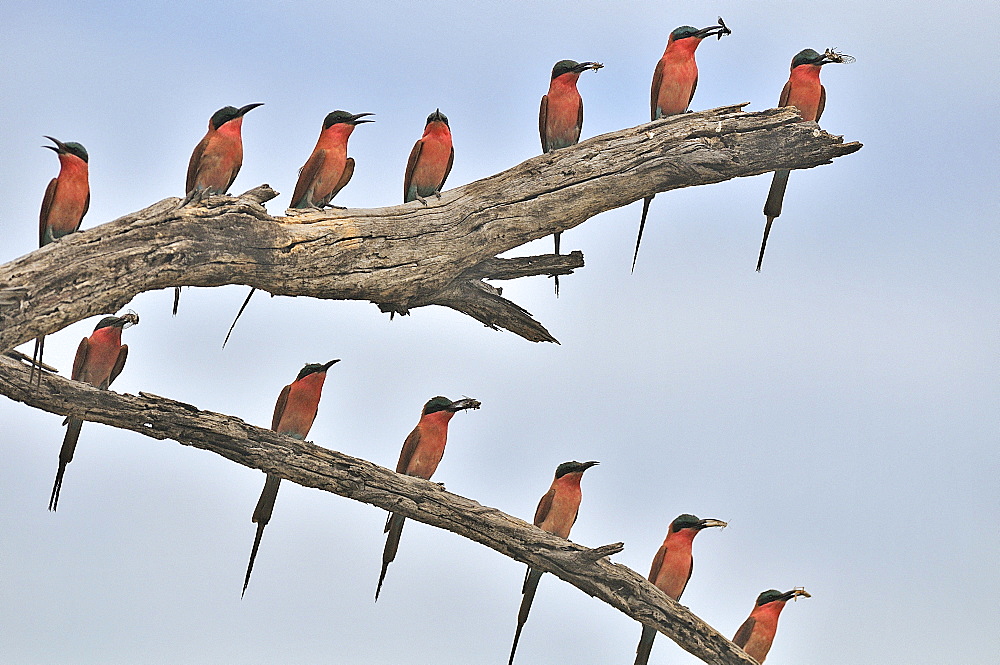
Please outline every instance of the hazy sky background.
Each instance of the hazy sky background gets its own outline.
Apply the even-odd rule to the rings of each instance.
[[[490,175],[539,153],[536,108],[557,59],[600,60],[606,69],[581,76],[586,137],[646,122],[652,70],[674,26],[709,26],[721,13],[734,35],[701,44],[695,110],[750,100],[752,110],[774,106],[796,51],[836,47],[857,57],[857,64],[823,68],[828,100],[822,126],[866,147],[828,166],[794,173],[760,273],[754,273],[769,175],[657,196],[634,275],[629,270],[640,204],[604,214],[563,235],[564,250],[583,249],[587,267],[564,280],[558,301],[545,277],[503,283],[504,293],[536,315],[563,344],[532,344],[446,309],[424,308],[392,321],[370,304],[256,296],[224,352],[220,344],[247,288],[186,289],[177,318],[170,317],[171,290],[142,294],[131,303],[143,322],[125,333],[131,356],[115,390],[153,392],[268,426],[276,396],[305,363],[343,358],[331,371],[310,440],[391,467],[426,398],[476,396],[484,407],[453,419],[448,451],[435,477],[449,489],[528,520],[562,461],[600,459],[583,480],[584,500],[572,538],[583,544],[627,543],[615,560],[645,574],[670,521],[682,511],[731,522],[696,539],[696,569],[682,602],[731,637],[763,589],[804,586],[815,596],[786,608],[768,663],[994,663],[1000,643],[998,392],[997,153],[992,114],[998,103],[996,27],[1000,12],[993,3],[762,2],[209,2],[9,2],[0,27],[0,155],[2,262],[36,249],[38,204],[58,164],[41,135],[82,142],[90,152],[93,203],[83,227],[93,227],[168,196],[182,195],[186,162],[216,108],[264,101],[244,122],[245,162],[234,192],[266,182],[282,193],[268,208],[279,215],[329,110],[377,113],[351,137],[357,172],[335,203],[359,208],[399,203],[406,156],[435,107],[450,116],[457,151],[449,187]],[[239,593],[255,526],[249,520],[265,476],[205,452],[87,423],[65,481],[57,515],[45,510],[63,431],[58,418],[3,399],[0,408],[0,660],[6,663],[288,663],[504,663],[514,630],[523,565],[447,532],[411,522],[378,604],[372,602],[384,538],[382,510],[284,483],[245,599]],[[631,663],[641,628],[634,620],[546,575],[521,642],[517,664]],[[48,337],[46,360],[68,373],[76,347],[96,317]],[[661,635],[650,664],[698,662]],[[549,252],[548,238],[511,255]]]

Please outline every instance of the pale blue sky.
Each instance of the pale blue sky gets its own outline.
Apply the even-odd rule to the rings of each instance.
[[[83,227],[99,224],[181,191],[187,159],[216,108],[264,101],[244,122],[246,159],[234,191],[267,182],[284,194],[268,206],[280,215],[327,111],[376,112],[350,139],[358,170],[336,203],[360,208],[398,203],[405,159],[428,114],[438,107],[450,117],[457,151],[450,187],[488,176],[538,153],[536,112],[555,60],[601,60],[606,68],[581,76],[586,137],[646,121],[650,76],[672,28],[726,20],[734,35],[701,45],[696,110],[745,101],[756,110],[774,106],[796,51],[836,47],[857,57],[857,64],[824,68],[828,102],[822,126],[866,148],[829,166],[794,173],[760,273],[754,273],[768,176],[667,193],[655,199],[635,274],[628,273],[640,205],[603,214],[563,236],[563,248],[584,250],[588,267],[564,279],[558,301],[547,278],[504,283],[504,293],[536,315],[563,345],[534,345],[447,310],[425,308],[391,322],[371,304],[255,297],[224,352],[220,342],[247,289],[186,289],[178,317],[170,318],[171,291],[143,294],[132,303],[143,323],[125,333],[131,356],[115,390],[161,394],[267,426],[277,394],[303,364],[337,357],[310,440],[391,467],[426,398],[439,394],[478,397],[484,408],[454,419],[448,451],[435,478],[454,491],[528,519],[559,461],[594,459],[573,539],[589,546],[625,541],[615,560],[645,573],[670,521],[682,511],[730,521],[730,528],[700,535],[684,604],[731,637],[762,589],[804,586],[815,596],[786,608],[768,663],[991,663],[998,649],[998,313],[996,155],[988,111],[997,107],[996,6],[981,3],[605,2],[412,3],[214,2],[193,3],[9,2],[0,29],[0,180],[7,195],[0,216],[4,262],[35,249],[38,206],[57,165],[42,136],[79,141],[90,150],[93,203]],[[284,484],[245,599],[238,595],[254,531],[250,519],[264,476],[207,453],[86,423],[56,514],[45,511],[63,430],[59,419],[2,399],[0,403],[0,653],[8,663],[502,663],[509,652],[523,566],[450,533],[411,523],[377,606],[372,601],[383,541],[384,512],[317,491]],[[517,663],[632,663],[640,628],[624,615],[547,575],[541,584],[518,654]],[[78,342],[95,324],[88,319],[48,338],[47,360],[67,371]],[[661,636],[650,664],[697,662]],[[549,252],[548,238],[513,254]]]

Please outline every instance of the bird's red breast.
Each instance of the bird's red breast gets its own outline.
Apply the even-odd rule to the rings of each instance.
[[[806,64],[795,67],[791,72],[788,83],[788,94],[785,105],[797,107],[803,119],[809,121],[817,121],[822,94],[822,86],[820,82],[820,74],[821,66]]]
[[[326,372],[314,372],[290,384],[285,406],[275,431],[301,439],[305,439],[312,425],[316,415],[326,375]]]
[[[94,331],[90,336],[88,342],[86,359],[78,375],[72,376],[74,380],[82,381],[94,386],[100,386],[109,381],[112,370],[118,358],[121,347],[121,336],[122,328],[118,326],[107,326]]]

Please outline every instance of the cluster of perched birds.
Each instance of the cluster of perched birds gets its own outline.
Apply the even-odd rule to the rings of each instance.
[[[370,122],[370,113],[353,114],[339,109],[326,115],[316,146],[300,171],[289,207],[302,209],[330,207],[332,199],[350,182],[356,163],[347,154],[348,139],[357,125]],[[228,191],[241,168],[243,155],[241,132],[244,115],[262,104],[227,106],[212,114],[206,134],[193,151],[187,172],[185,206]],[[651,120],[687,112],[699,78],[694,53],[704,38],[732,34],[720,17],[717,24],[701,29],[683,25],[672,31],[653,75],[650,102]],[[88,154],[82,144],[51,139],[60,162],[60,173],[47,186],[40,214],[39,241],[41,247],[77,230],[89,207]],[[578,143],[583,121],[583,103],[576,84],[581,73],[603,67],[601,63],[561,60],[553,66],[548,92],[542,97],[539,114],[539,131],[543,153]],[[428,116],[424,132],[410,152],[404,176],[403,200],[426,202],[426,197],[439,196],[455,160],[448,118],[437,109]],[[449,421],[458,411],[479,408],[480,403],[468,397],[454,401],[438,395],[425,403],[418,424],[405,440],[395,472],[430,480],[444,454]],[[90,336],[80,341],[71,378],[106,390],[124,368],[129,348],[121,343],[122,330],[140,322],[135,312],[102,318]],[[679,600],[692,573],[692,540],[704,528],[727,526],[725,522],[682,514],[671,523],[666,537],[654,559],[648,579],[674,600]],[[293,382],[280,391],[270,429],[301,440],[306,438],[315,417],[327,371],[338,359],[326,363],[305,365]],[[825,91],[818,78],[824,64],[852,62],[853,58],[829,49],[822,53],[807,48],[793,57],[789,79],[782,90],[779,106],[795,106],[804,120],[818,121],[825,107]],[[584,472],[599,462],[570,462],[558,465],[553,482],[537,507],[533,524],[548,532],[567,539],[576,519],[581,499],[580,481]],[[780,612],[788,600],[809,594],[797,587],[787,592],[769,590],[760,594],[751,613],[732,640],[758,661],[763,663],[774,636]],[[264,530],[271,517],[281,478],[269,474],[251,519],[257,528],[243,587],[245,593]],[[72,460],[83,421],[69,417],[48,509],[56,511],[66,465]],[[764,210],[767,220],[757,265],[759,271],[772,221],[779,216],[789,170],[775,172]],[[405,518],[391,512],[384,530],[388,533],[375,598],[379,595],[389,565],[396,555]],[[522,590],[523,596],[509,662],[513,659],[542,571],[529,567]],[[646,664],[656,631],[644,625],[635,664]],[[634,266],[652,196],[645,198],[633,260]],[[44,335],[36,340],[32,371],[42,366]],[[560,235],[555,233],[555,250],[558,255]],[[180,288],[173,299],[176,314]]]

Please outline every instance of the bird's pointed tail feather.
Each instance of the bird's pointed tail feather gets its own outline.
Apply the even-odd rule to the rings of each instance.
[[[647,217],[649,208],[654,196],[644,198],[643,207],[634,253],[632,267],[632,272],[634,272],[638,253]]]
[[[773,220],[781,214],[783,199],[790,171],[786,169],[775,171],[763,211],[766,217],[766,223],[756,269],[758,273],[761,269],[762,261]]]

